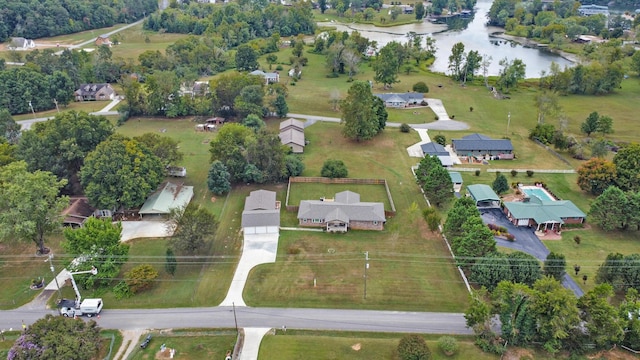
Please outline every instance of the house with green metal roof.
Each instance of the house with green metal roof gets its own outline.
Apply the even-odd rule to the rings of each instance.
[[[159,216],[169,214],[172,208],[183,208],[187,206],[194,195],[193,186],[188,186],[180,185],[169,182],[162,183],[157,191],[149,196],[139,211],[140,216],[151,215]]]
[[[526,226],[533,227],[538,231],[560,231],[563,224],[570,223],[583,223],[587,215],[568,200],[544,201],[534,196],[526,198],[522,201],[504,203],[504,212],[512,223],[517,226]]]
[[[493,190],[490,186],[483,184],[473,184],[467,186],[467,193],[474,201],[477,207],[482,208],[500,208],[500,198]]]

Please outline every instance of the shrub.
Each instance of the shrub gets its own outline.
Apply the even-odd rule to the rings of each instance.
[[[506,235],[506,239],[510,241],[515,241],[515,236],[513,234],[507,233]]]
[[[439,116],[437,115],[435,115],[434,118],[437,122],[439,120]]]
[[[476,170],[475,171],[475,176],[480,176],[481,172],[482,171],[478,169]]]
[[[527,170],[526,173],[528,177],[532,177],[534,175],[534,171],[530,170]]]
[[[405,123],[402,123],[400,126],[400,131],[404,133],[406,133],[410,132],[410,128],[411,129],[409,125]]]
[[[429,89],[426,83],[422,81],[415,83],[412,88],[413,90],[413,91],[421,93],[428,93],[429,91]]]
[[[473,112],[474,108],[472,106],[469,108],[470,112]]]
[[[143,264],[135,267],[125,274],[125,281],[128,286],[131,293],[135,294],[145,290],[151,288],[154,280],[159,276],[158,272],[151,265],[147,264]]]
[[[446,144],[446,137],[443,135],[439,134],[435,136],[434,137],[434,142],[443,146],[447,145]]]
[[[346,178],[348,175],[348,171],[345,164],[342,160],[329,159],[324,162],[321,172],[321,176],[331,178]]]
[[[440,350],[447,356],[451,356],[455,355],[459,348],[459,346],[456,339],[450,336],[444,336],[439,338],[437,343]]]
[[[283,66],[281,65],[277,65],[275,69],[278,71],[282,71],[283,70]]]
[[[518,173],[518,171],[514,169],[510,171],[512,177],[516,177]]]
[[[455,119],[455,115],[451,115],[450,118],[451,119]]]
[[[296,255],[300,254],[301,250],[298,246],[292,245],[290,246],[289,246],[287,251],[289,255]]]
[[[404,360],[421,359],[427,360],[431,358],[431,353],[423,337],[419,335],[411,334],[409,335],[405,335],[400,341],[398,345],[397,350],[400,360]]]

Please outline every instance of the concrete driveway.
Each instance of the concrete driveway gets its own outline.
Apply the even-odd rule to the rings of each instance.
[[[485,224],[492,223],[506,228],[509,232],[515,236],[515,241],[509,241],[505,239],[496,238],[497,245],[515,250],[524,252],[533,256],[543,262],[550,252],[542,242],[535,234],[533,229],[526,227],[519,227],[512,224],[508,219],[501,209],[480,209],[481,216]],[[572,291],[578,297],[582,296],[584,293],[578,284],[567,274],[565,274],[562,283],[564,287]]]
[[[227,294],[220,306],[246,306],[242,296],[246,281],[252,268],[260,264],[271,263],[275,262],[277,253],[279,233],[273,234],[244,234],[243,249],[241,257],[236,269],[233,279]]]
[[[168,230],[163,221],[121,221],[122,226],[121,241],[125,242],[132,239],[141,238],[168,237],[173,235],[173,232]]]

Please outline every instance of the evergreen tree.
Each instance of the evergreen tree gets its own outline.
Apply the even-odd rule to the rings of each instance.
[[[173,248],[168,247],[166,251],[166,259],[165,268],[166,272],[172,276],[174,276],[177,268],[177,261],[174,253],[172,249]]]
[[[436,156],[428,156],[432,158],[430,168],[424,182],[423,190],[431,202],[440,207],[446,204],[453,196],[453,184],[450,176],[447,170],[442,165],[438,157]]]
[[[343,131],[343,135],[348,138],[356,141],[369,140],[373,138],[379,131],[380,126],[378,117],[375,111],[373,96],[371,92],[371,88],[367,82],[357,81],[350,88],[348,92],[347,98],[341,101],[340,105],[342,112],[341,122],[344,126]]]
[[[221,161],[217,160],[212,163],[209,172],[207,180],[208,187],[214,194],[219,195],[229,192],[231,188],[230,178],[230,174],[225,165]]]
[[[552,252],[547,255],[547,257],[544,262],[544,275],[552,277],[561,282],[565,274],[566,263],[565,256],[562,254]]]
[[[289,111],[287,103],[284,94],[278,94],[275,100],[271,104],[274,109],[277,116],[277,117],[282,118],[286,117]]]
[[[497,173],[496,179],[494,181],[492,185],[492,189],[498,194],[504,193],[505,192],[509,190],[509,186],[507,178],[502,174],[501,173]]]

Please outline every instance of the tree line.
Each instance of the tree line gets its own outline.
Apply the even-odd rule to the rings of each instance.
[[[235,47],[258,38],[266,38],[275,33],[285,36],[295,36],[299,34],[313,34],[316,26],[311,9],[311,2],[296,2],[289,6],[277,4],[256,2],[242,6],[236,3],[229,3],[222,7],[211,4],[202,4],[193,2],[188,4],[176,4],[174,8],[167,9],[160,13],[153,13],[144,23],[144,29],[174,33],[185,33],[197,35],[207,34],[223,40],[226,48]]]
[[[111,0],[94,1],[86,0],[49,0],[45,2],[33,0],[0,0],[0,24],[0,42],[6,41],[13,37],[22,37],[33,39],[69,34],[87,30],[109,27],[117,23],[128,23],[140,19],[146,14],[150,14],[158,9],[158,2],[154,0],[123,0],[119,1]]]

